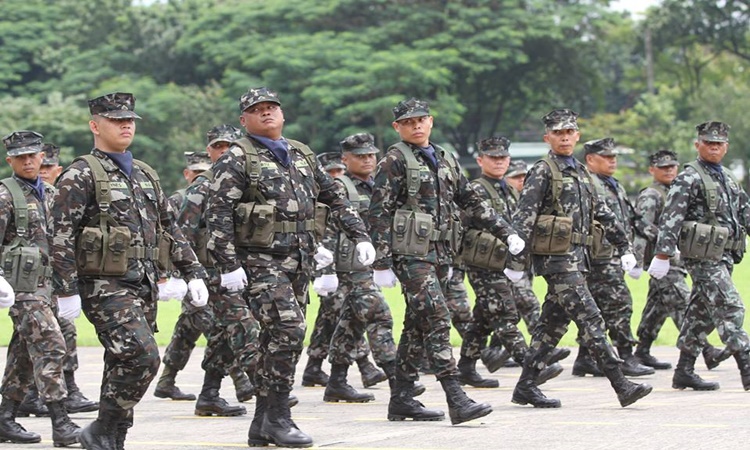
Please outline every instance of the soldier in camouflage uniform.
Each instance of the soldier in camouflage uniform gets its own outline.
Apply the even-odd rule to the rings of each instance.
[[[8,154],[6,159],[14,174],[0,184],[0,235],[2,239],[3,269],[8,272],[8,258],[13,258],[11,272],[0,275],[0,292],[4,307],[10,306],[9,314],[13,323],[13,331],[9,345],[5,370],[1,387],[2,399],[0,406],[0,442],[33,443],[42,441],[40,435],[27,431],[15,421],[16,413],[26,394],[25,390],[30,383],[34,383],[51,416],[53,444],[57,447],[78,443],[80,428],[70,420],[64,406],[67,391],[63,374],[63,361],[65,354],[65,341],[56,318],[52,301],[49,265],[49,237],[54,234],[49,222],[48,196],[52,196],[53,188],[38,176],[43,157],[42,146],[42,135],[33,131],[15,131],[2,139]],[[38,258],[34,263],[41,269],[24,276],[26,269],[19,266],[25,263],[33,248]],[[21,217],[17,209],[26,206],[25,223],[19,223]],[[72,320],[75,315],[61,309],[61,315]],[[15,303],[9,302],[15,295]],[[18,253],[23,248],[25,253]]]
[[[240,122],[248,133],[233,145],[214,165],[214,180],[211,186],[206,218],[210,236],[208,246],[221,277],[221,285],[231,292],[242,292],[261,326],[259,353],[255,381],[258,388],[255,413],[248,435],[248,444],[252,446],[268,445],[306,447],[312,446],[312,439],[296,427],[291,418],[288,401],[305,334],[304,310],[307,300],[313,259],[316,253],[315,219],[316,200],[328,205],[339,218],[344,232],[355,242],[359,260],[366,265],[372,264],[375,255],[364,225],[348,201],[342,187],[323,171],[307,145],[282,137],[284,118],[279,98],[275,92],[264,87],[251,89],[240,98]],[[235,232],[235,216],[246,217],[251,226],[245,227],[244,218]]]
[[[619,360],[605,335],[605,325],[600,312],[586,284],[585,274],[590,268],[589,248],[592,243],[592,218],[603,224],[607,239],[620,251],[623,270],[630,270],[636,263],[624,230],[604,201],[598,197],[591,183],[591,176],[583,165],[572,156],[574,148],[580,137],[576,113],[568,109],[553,110],[542,119],[545,125],[544,141],[550,145],[550,152],[546,158],[535,163],[528,174],[512,221],[520,236],[529,243],[530,251],[509,259],[505,274],[513,281],[521,280],[531,258],[535,273],[545,277],[548,287],[539,322],[532,334],[531,351],[525,358],[521,376],[511,397],[514,403],[553,408],[560,407],[560,400],[546,398],[534,382],[564,333],[572,319],[582,331],[585,344],[596,358],[617,394],[620,405],[626,406],[649,394],[652,386],[633,384],[625,378],[619,366]],[[553,235],[561,239],[550,239]]]
[[[158,371],[159,355],[154,336],[159,270],[157,266],[159,232],[169,233],[173,240],[169,258],[186,280],[196,306],[207,303],[208,292],[203,279],[207,275],[180,230],[172,220],[172,212],[164,195],[147,167],[135,160],[128,149],[135,135],[135,119],[140,117],[134,112],[135,99],[132,94],[114,93],[89,100],[90,120],[89,127],[94,137],[94,148],[91,153],[93,168],[86,159],[78,158],[59,177],[52,216],[55,233],[52,245],[55,291],[61,311],[82,308],[87,318],[94,326],[104,349],[104,366],[98,418],[81,432],[80,439],[84,449],[123,449],[128,427],[132,426],[134,409]],[[98,170],[100,164],[108,179],[110,199],[104,211],[97,201],[97,192],[102,193],[94,184],[94,170]],[[127,254],[123,275],[88,275],[101,272],[98,261],[119,262],[116,251]],[[116,241],[127,246],[96,246],[94,239],[103,233],[130,236],[129,242],[123,238]],[[103,226],[105,212],[119,226]],[[120,265],[104,273],[123,273]],[[91,237],[84,240],[81,233]]]
[[[402,140],[389,148],[385,156],[378,164],[368,218],[378,257],[374,267],[374,280],[380,287],[394,286],[397,280],[401,283],[407,303],[407,310],[402,335],[398,344],[395,377],[391,379],[391,397],[388,416],[390,420],[443,420],[444,412],[428,410],[413,398],[413,385],[417,375],[416,361],[410,359],[412,346],[422,342],[429,361],[445,392],[452,424],[457,424],[482,417],[492,412],[491,405],[484,403],[478,404],[466,396],[457,378],[458,373],[450,344],[450,317],[444,294],[460,233],[459,208],[504,241],[508,241],[512,251],[519,252],[523,244],[513,230],[469,185],[453,156],[429,141],[433,120],[426,102],[412,98],[398,104],[393,110],[394,116],[393,126]],[[397,216],[411,220],[413,227],[403,226]],[[425,221],[424,225],[416,225],[417,218]],[[410,243],[422,243],[419,247],[411,248]],[[430,233],[425,237],[424,228]]]
[[[637,329],[638,343],[635,354],[643,364],[658,370],[670,369],[672,365],[668,362],[659,361],[650,353],[650,349],[666,319],[669,317],[680,330],[689,301],[690,289],[686,280],[688,274],[677,253],[670,260],[670,269],[663,279],[650,278],[647,298],[641,317],[641,321]],[[650,156],[649,172],[653,177],[653,183],[639,193],[635,207],[641,233],[637,233],[634,240],[635,254],[640,268],[647,267],[653,256],[653,250],[658,234],[658,227],[669,188],[677,174],[679,164],[676,153],[668,150],[660,150]],[[731,353],[717,349],[706,341],[702,351],[706,365],[710,369],[717,367],[720,362],[730,357]]]
[[[621,260],[622,253],[610,246],[606,246],[604,251],[598,255],[592,253],[591,269],[586,276],[589,290],[601,312],[609,333],[612,344],[616,347],[623,362],[621,366],[623,373],[628,376],[641,376],[653,374],[655,369],[642,365],[633,354],[632,348],[635,341],[631,331],[632,297],[625,281]],[[604,138],[584,143],[584,156],[587,167],[591,173],[594,190],[614,214],[617,220],[623,227],[630,240],[634,234],[633,227],[635,219],[635,213],[624,189],[613,176],[617,166],[617,151],[613,138]],[[579,353],[573,367],[573,375],[582,376],[589,374],[600,376],[604,375],[590,355],[582,337],[583,330],[579,330]],[[635,278],[640,276],[640,269],[635,267],[628,273]]]
[[[721,164],[729,146],[729,126],[721,122],[712,121],[700,124],[696,127],[698,134],[695,144],[698,154],[697,161],[688,164],[677,176],[671,185],[661,217],[653,259],[647,272],[653,277],[661,280],[670,272],[670,259],[679,247],[684,264],[693,281],[690,299],[677,343],[680,354],[673,378],[673,389],[714,390],[720,388],[718,383],[705,381],[694,372],[694,364],[704,345],[705,337],[716,328],[722,341],[736,359],[744,389],[750,391],[750,340],[743,327],[745,307],[731,278],[734,264],[739,263],[744,255],[747,228],[750,224],[750,207],[746,193],[732,175],[727,172]],[[702,235],[710,232],[707,246]],[[699,238],[691,239],[692,234]]]

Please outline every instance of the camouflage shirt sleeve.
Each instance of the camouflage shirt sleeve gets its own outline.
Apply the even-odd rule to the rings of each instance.
[[[318,197],[318,201],[328,205],[334,215],[336,223],[341,231],[345,233],[353,242],[370,242],[370,237],[364,224],[359,214],[349,201],[345,189],[341,183],[335,182],[333,178],[326,172],[322,168],[319,163],[313,168],[315,179],[320,189]]]
[[[470,184],[464,175],[459,170],[457,181],[456,197],[454,200],[459,207],[464,210],[474,223],[480,227],[487,230],[495,236],[505,242],[510,235],[517,234],[516,232],[507,221],[503,219],[502,215],[494,210],[491,205],[489,200],[485,200]]]
[[[241,264],[237,257],[236,248],[234,244],[234,211],[235,207],[242,197],[244,191],[248,186],[248,182],[245,167],[246,158],[243,149],[238,146],[232,146],[213,165],[214,178],[209,187],[209,197],[206,210],[206,219],[209,235],[208,248],[215,262],[221,273],[227,273],[238,269]]]
[[[172,247],[171,260],[177,270],[179,270],[185,280],[188,281],[195,279],[206,279],[207,275],[206,271],[198,261],[197,257],[190,244],[191,241],[184,236],[178,222],[174,219],[177,217],[177,213],[169,202],[163,191],[159,190],[160,199],[159,203],[167,208],[160,208],[160,219],[162,228],[168,232],[174,241],[174,245]]]
[[[397,202],[399,193],[405,188],[405,162],[400,159],[396,150],[390,150],[378,163],[374,180],[373,192],[368,213],[369,229],[376,251],[376,260],[372,267],[376,270],[387,269],[392,266],[391,241],[391,222],[396,210],[400,206]]]
[[[551,172],[545,163],[536,163],[527,173],[523,189],[518,200],[517,207],[513,215],[513,227],[526,243],[526,248],[519,254],[508,258],[508,267],[514,270],[526,270],[530,265],[530,251],[533,235],[533,230],[540,211],[545,202],[551,202],[551,197],[546,199],[549,189]]]
[[[639,266],[643,265],[644,252],[648,243],[655,244],[658,233],[658,224],[661,212],[664,206],[663,194],[658,191],[658,187],[651,186],[641,191],[637,198],[635,207],[637,215],[637,219],[638,223],[636,227],[640,232],[635,234],[634,241],[634,253],[638,262]]]
[[[675,253],[677,247],[681,226],[685,219],[688,209],[694,201],[696,189],[700,189],[700,176],[693,170],[689,168],[677,175],[669,190],[659,224],[659,232],[655,249],[655,254],[662,254],[672,257]]]

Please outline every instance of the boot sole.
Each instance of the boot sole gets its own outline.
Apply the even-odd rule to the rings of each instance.
[[[416,417],[404,415],[392,414],[389,413],[387,417],[389,421],[404,421],[410,419],[413,421],[441,421],[445,419],[444,415],[440,416],[430,417]]]
[[[717,390],[721,387],[719,385],[713,386],[697,387],[693,386],[679,385],[673,383],[672,386],[673,389],[684,390],[688,388],[692,389],[696,391],[712,391]]]
[[[578,369],[578,370],[574,368],[572,371],[572,375],[580,377],[585,377],[586,375],[590,375],[594,377],[604,377],[604,373],[594,373]]]
[[[303,380],[301,383],[302,386],[307,387],[312,387],[317,386],[326,387],[327,385],[327,383],[322,383],[307,381]]]
[[[562,360],[567,358],[571,353],[569,349],[560,349],[560,350],[555,356],[555,357],[549,359],[547,363],[547,365],[551,365]]]
[[[374,397],[370,398],[362,399],[345,399],[326,396],[323,397],[324,402],[335,403],[341,402],[348,403],[365,403],[370,402],[375,400]]]
[[[25,440],[16,440],[8,438],[2,437],[0,437],[0,443],[8,442],[10,443],[21,444],[25,444],[38,443],[42,441],[41,436],[39,436],[39,437],[31,439]]]
[[[368,388],[376,385],[377,384],[388,380],[387,376],[382,376],[384,377],[380,377],[373,379],[371,379],[366,382],[363,379],[363,387]]]
[[[623,375],[630,377],[639,377],[643,376],[654,375],[655,371],[651,370],[653,371],[641,372],[629,372],[623,371]]]
[[[203,417],[208,416],[227,417],[231,417],[245,415],[248,413],[246,411],[242,411],[227,413],[211,411],[203,411],[195,410],[194,413],[197,416],[201,416]]]
[[[539,386],[554,378],[558,377],[565,370],[560,366],[555,366],[555,370],[552,371],[544,377],[538,377],[536,381],[536,385]]]
[[[560,408],[562,404],[558,401],[557,403],[549,404],[542,404],[536,405],[538,404],[533,404],[524,400],[519,400],[515,398],[512,398],[511,402],[516,404],[523,405],[531,405],[535,408],[551,409],[556,408]]]
[[[621,406],[624,407],[631,405],[637,401],[648,395],[652,392],[653,388],[652,386],[648,385],[641,385],[645,388],[639,392],[638,391],[638,395],[630,399],[626,402],[624,403],[621,402]]]
[[[166,399],[170,399],[174,401],[194,401],[197,399],[195,395],[191,395],[182,397],[177,397],[161,392],[155,391],[154,394],[155,397],[160,398]]]
[[[500,383],[495,380],[491,380],[491,381],[495,381],[495,383],[487,383],[485,380],[484,384],[476,384],[472,383],[467,380],[459,378],[458,380],[461,385],[467,385],[475,388],[484,389],[490,389],[499,388],[499,384]]]
[[[73,408],[65,407],[67,413],[69,414],[73,414],[85,412],[89,412],[98,411],[100,405],[96,404],[92,405],[83,407]]]
[[[248,441],[248,446],[253,447],[265,447],[270,445],[273,444],[273,441],[267,440],[261,437],[257,437],[259,438],[249,438]]]
[[[74,444],[79,443],[79,437],[77,436],[70,440],[54,441],[53,442],[53,446],[56,447],[66,447]]]
[[[277,442],[270,436],[261,435],[262,438],[266,440],[269,444],[273,444],[277,447],[292,448],[308,448],[313,446],[313,442],[296,444],[294,443],[281,443]]]
[[[465,418],[457,418],[451,417],[451,424],[456,425],[470,421],[475,420],[488,415],[493,412],[492,407],[486,407],[469,417]]]

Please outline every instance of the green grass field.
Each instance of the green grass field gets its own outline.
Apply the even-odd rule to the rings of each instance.
[[[160,332],[156,334],[158,345],[167,345],[176,319],[180,311],[180,305],[178,301],[159,302],[158,325]],[[634,311],[632,325],[634,333],[640,320],[641,313],[646,296],[648,283],[648,275],[643,275],[639,281],[626,277],[634,299]],[[397,340],[400,335],[404,313],[404,302],[398,287],[384,291],[395,321],[394,335]],[[736,266],[733,279],[747,306],[750,298],[750,262],[747,258],[742,264]],[[76,321],[78,329],[78,341],[80,346],[94,346],[99,344],[92,327],[85,317],[81,316]],[[655,345],[674,345],[679,331],[669,319],[667,323],[663,328]],[[7,313],[0,313],[0,345],[7,346],[12,332],[12,325]],[[318,308],[318,297],[313,293],[312,302],[308,307],[308,313],[307,317],[309,338]],[[575,346],[576,326],[571,323],[570,329],[561,342],[561,346]],[[540,299],[543,299],[546,288],[543,278],[537,277],[534,283],[534,289]],[[454,346],[460,345],[461,340],[456,332],[452,329],[451,341]],[[711,342],[718,345],[720,341],[715,331],[710,337]],[[467,281],[471,301],[473,301],[473,293]],[[745,330],[748,325],[748,319],[746,315],[745,322]],[[199,345],[204,345],[205,341],[201,338]],[[525,332],[524,324],[520,324],[521,329]]]

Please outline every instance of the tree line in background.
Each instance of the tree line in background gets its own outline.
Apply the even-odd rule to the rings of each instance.
[[[693,157],[694,124],[717,119],[731,124],[730,157],[745,160],[750,156],[750,39],[750,1],[665,0],[638,19],[610,9],[608,0],[275,0],[176,0],[161,2],[50,0],[4,0],[0,28],[0,133],[32,128],[63,148],[64,163],[91,148],[86,99],[116,90],[135,93],[140,116],[133,154],[159,167],[175,167],[173,171],[160,170],[167,190],[181,186],[182,152],[205,148],[204,131],[219,123],[238,124],[237,98],[251,86],[265,85],[279,91],[287,121],[284,135],[307,142],[317,152],[335,150],[340,139],[354,132],[371,131],[382,149],[397,139],[390,126],[392,106],[410,95],[429,100],[436,119],[435,141],[450,145],[463,155],[471,154],[475,140],[502,133],[513,141],[540,141],[542,132],[539,118],[553,108],[568,107],[581,113],[582,141],[613,135],[618,143],[635,149],[633,170],[645,170],[647,153],[664,147],[680,152],[684,160]]]

